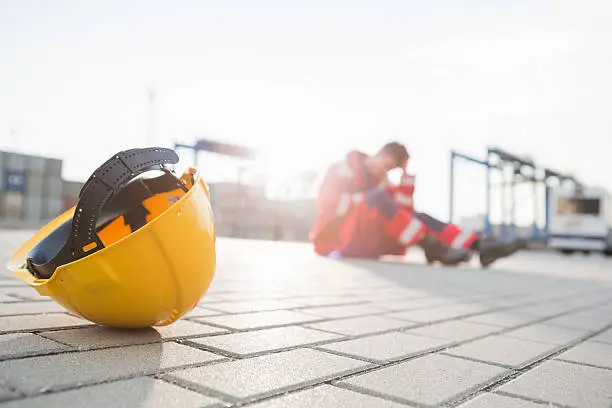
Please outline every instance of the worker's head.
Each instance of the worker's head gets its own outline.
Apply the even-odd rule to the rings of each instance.
[[[376,155],[370,157],[368,167],[373,176],[377,178],[382,177],[388,172],[396,168],[406,169],[407,163],[409,158],[409,154],[405,146],[398,142],[391,142],[386,144],[378,151]]]

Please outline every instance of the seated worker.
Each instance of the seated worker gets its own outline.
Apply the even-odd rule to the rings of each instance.
[[[414,211],[413,206],[414,177],[405,173],[409,157],[407,149],[401,143],[393,142],[385,145],[373,157],[357,151],[349,152],[344,162],[332,164],[327,170],[319,189],[317,199],[318,216],[309,236],[316,253],[324,256],[337,255],[344,257],[375,258],[384,255],[404,255],[409,247],[417,245],[422,248],[429,263],[439,262],[445,265],[455,265],[469,260],[473,251],[479,253],[480,263],[485,268],[498,259],[509,256],[526,245],[520,240],[506,243],[482,238],[479,234],[462,230],[459,226],[442,222],[426,214]],[[397,167],[405,171],[400,185],[390,185],[386,174]]]

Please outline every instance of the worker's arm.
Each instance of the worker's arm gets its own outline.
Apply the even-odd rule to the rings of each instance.
[[[348,165],[344,163],[339,163],[331,165],[326,173],[320,186],[317,198],[317,205],[320,211],[342,217],[349,210],[351,206],[359,202],[363,199],[363,194],[354,192],[351,188],[351,183],[353,179],[352,171]]]
[[[415,176],[404,174],[401,178],[400,184],[393,186],[388,187],[387,191],[389,191],[393,196],[394,201],[401,207],[412,211],[414,208],[414,200],[415,180]]]

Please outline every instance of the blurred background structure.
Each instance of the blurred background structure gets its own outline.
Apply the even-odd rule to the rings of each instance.
[[[315,214],[313,189],[317,172],[352,148],[370,153],[392,139],[405,143],[411,152],[410,171],[417,175],[416,202],[418,209],[493,236],[523,235],[542,245],[563,242],[577,249],[612,244],[611,180],[608,172],[612,126],[607,109],[612,91],[612,46],[612,3],[599,0],[518,2],[448,1],[430,2],[330,0],[302,3],[270,1],[206,2],[187,0],[178,8],[165,2],[134,1],[120,7],[69,0],[58,2],[7,0],[0,3],[0,51],[9,63],[0,65],[0,133],[1,162],[0,226],[36,227],[71,205],[88,174],[115,151],[146,145],[177,147],[182,163],[198,164],[210,186],[220,235],[266,239],[305,240]]]
[[[453,150],[450,159],[449,221],[458,223],[467,229],[502,238],[523,237],[544,247],[553,242],[555,248],[568,252],[576,250],[601,250],[612,246],[610,234],[612,223],[612,203],[606,190],[587,187],[572,176],[538,166],[534,160],[490,146],[486,151],[485,159],[478,159]],[[180,154],[186,151],[192,159],[192,165],[200,169],[210,187],[211,199],[219,236],[271,240],[307,241],[309,231],[316,217],[315,198],[317,171],[305,171],[288,179],[271,194],[266,176],[258,173],[254,164],[262,158],[254,149],[209,139],[198,139],[193,144],[175,143],[174,148]],[[1,181],[0,206],[0,228],[37,228],[75,204],[83,182],[62,179],[62,160],[10,152],[0,152]],[[458,189],[468,190],[476,184],[475,179],[461,182],[457,174],[461,162],[483,166],[486,172],[480,182],[486,183],[486,212],[455,218],[455,197]],[[235,179],[218,180],[207,177],[208,160],[202,160],[201,155],[213,155],[239,159],[233,164],[237,168]],[[518,225],[515,216],[517,208],[531,206],[533,210],[533,222],[529,225]],[[500,222],[493,224],[491,214],[497,206],[501,215]],[[521,186],[526,186],[529,194],[518,196],[515,191]],[[474,209],[482,208],[474,202]],[[464,194],[470,191],[458,191]]]
[[[0,152],[0,227],[11,228],[35,228],[58,215],[64,210],[71,207],[77,200],[82,183],[62,179],[62,160],[13,152]]]

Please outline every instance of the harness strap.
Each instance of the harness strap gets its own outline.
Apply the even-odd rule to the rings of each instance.
[[[75,261],[104,248],[103,244],[96,232],[96,226],[103,208],[128,182],[144,172],[156,169],[161,169],[164,165],[178,163],[178,156],[173,150],[162,148],[146,148],[142,149],[131,149],[117,153],[94,171],[81,190],[69,231],[59,251],[45,263],[38,264],[29,256],[26,262],[27,268],[36,276],[40,278],[49,278],[58,266]]]

